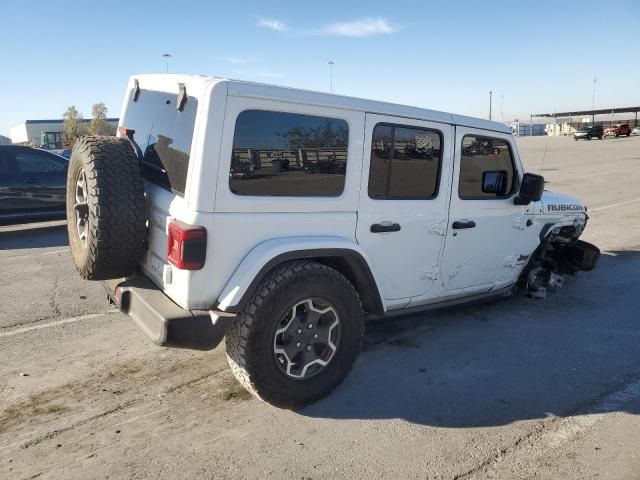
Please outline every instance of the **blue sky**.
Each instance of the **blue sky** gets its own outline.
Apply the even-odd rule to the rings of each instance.
[[[494,117],[499,119],[502,94],[505,120],[528,117],[531,112],[591,108],[593,77],[597,77],[595,107],[640,105],[640,0],[594,1],[405,1],[264,1],[246,2],[135,0],[101,2],[99,7],[88,1],[5,1],[0,6],[0,101],[0,133],[7,134],[10,127],[27,119],[58,118],[71,103],[89,118],[92,103],[105,102],[111,116],[117,116],[129,74],[164,72],[163,52],[171,53],[170,72],[225,76],[315,90],[329,90],[329,60],[334,61],[334,92],[484,117],[488,115],[488,90],[494,90]]]

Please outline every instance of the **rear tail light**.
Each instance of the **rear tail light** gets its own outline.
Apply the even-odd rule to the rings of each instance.
[[[180,269],[189,270],[199,270],[204,266],[206,255],[206,229],[203,227],[193,227],[180,222],[173,222],[169,224],[168,234],[167,259],[171,264]]]

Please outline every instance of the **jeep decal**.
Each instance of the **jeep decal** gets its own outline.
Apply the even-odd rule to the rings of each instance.
[[[547,210],[550,211],[583,211],[585,210],[584,206],[576,204],[551,204],[547,205]]]

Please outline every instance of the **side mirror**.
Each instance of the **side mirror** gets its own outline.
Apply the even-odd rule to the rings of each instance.
[[[507,191],[507,185],[508,175],[506,171],[483,171],[482,192],[485,193],[495,194],[497,196],[504,196]]]
[[[541,199],[544,189],[544,178],[543,176],[531,173],[524,173],[518,196],[515,198],[514,203],[517,205],[527,205],[531,202],[535,202]]]

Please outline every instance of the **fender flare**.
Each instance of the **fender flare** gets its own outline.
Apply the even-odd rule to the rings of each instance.
[[[355,242],[341,237],[288,237],[269,240],[259,244],[248,253],[229,279],[219,296],[214,310],[235,313],[240,312],[250,296],[264,278],[273,268],[287,261],[303,259],[315,259],[330,266],[337,261],[346,265],[352,274],[345,274],[356,288],[367,311],[379,315],[385,314],[386,306],[378,288],[379,284],[366,254]]]
[[[564,219],[558,219],[557,221],[544,223],[545,224],[541,230],[539,236],[540,243],[542,243],[547,236],[549,235],[552,230],[558,227],[569,226],[575,225],[577,221],[577,217],[570,220]],[[583,229],[586,225],[586,220],[585,220],[583,227]]]

